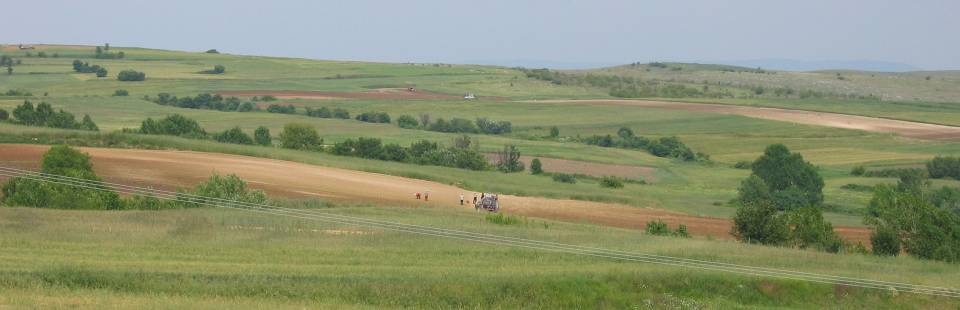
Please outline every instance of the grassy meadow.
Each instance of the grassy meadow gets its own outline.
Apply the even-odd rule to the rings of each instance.
[[[519,70],[493,66],[330,61],[114,47],[109,52],[125,51],[125,59],[93,59],[93,46],[38,46],[38,50],[58,58],[25,57],[25,52],[3,50],[3,54],[23,60],[12,75],[0,74],[0,93],[16,88],[33,92],[29,97],[0,96],[0,109],[10,111],[25,100],[44,101],[80,117],[89,113],[101,132],[32,127],[0,122],[0,143],[68,144],[81,146],[189,150],[255,156],[430,180],[482,192],[621,203],[637,207],[654,207],[700,216],[731,218],[736,210],[726,205],[750,170],[733,168],[737,162],[755,160],[769,144],[782,143],[817,166],[825,181],[826,218],[835,225],[863,226],[863,214],[873,193],[843,189],[843,185],[894,183],[894,178],[851,177],[850,168],[918,167],[936,155],[960,155],[960,142],[909,139],[891,135],[700,112],[619,106],[530,102],[534,99],[610,98],[607,89],[556,84],[528,78]],[[901,293],[744,276],[469,243],[215,209],[152,211],[71,211],[0,207],[0,307],[40,307],[232,308],[247,307],[270,308],[683,308],[958,308],[957,300]],[[602,188],[596,179],[582,178],[575,184],[556,183],[548,176],[468,170],[335,156],[323,153],[119,132],[125,128],[137,128],[146,117],[159,118],[176,113],[196,120],[210,133],[238,127],[251,134],[257,126],[268,126],[275,139],[285,124],[296,122],[314,125],[327,145],[362,136],[405,145],[424,138],[450,145],[457,134],[398,128],[395,123],[400,115],[430,114],[431,118],[486,118],[513,122],[513,133],[503,135],[471,135],[485,153],[513,144],[525,155],[657,169],[646,185],[630,181],[621,189]],[[890,258],[756,246],[704,237],[688,239],[649,236],[639,231],[529,218],[514,226],[487,222],[481,214],[452,210],[344,204],[323,210],[372,218],[640,252],[927,285],[955,286],[960,270],[954,265],[902,256]],[[945,89],[958,78],[949,73],[927,75],[843,73],[856,91],[884,86],[902,101],[744,98],[734,99],[682,99],[687,101],[766,106],[856,114],[960,126],[960,110],[950,104],[956,90]],[[296,105],[298,115],[187,109],[158,105],[143,98],[165,92],[180,96],[231,90],[281,90],[358,92],[399,87],[456,95],[475,93],[479,100],[282,99],[273,103]],[[711,162],[693,163],[652,156],[645,151],[590,146],[572,140],[596,134],[615,134],[620,127],[630,127],[637,135],[654,138],[676,136],[694,150],[711,155]],[[746,83],[764,76],[729,80],[713,67],[685,67],[683,71],[610,71],[605,74],[634,74],[691,81]],[[374,124],[351,120],[311,118],[304,115],[304,107],[344,108],[353,116],[366,111],[389,112],[395,124]],[[108,68],[107,78],[72,72],[71,63],[75,58]],[[116,73],[129,69],[146,72],[145,82],[117,82]],[[791,85],[790,73],[777,72],[771,85]],[[834,78],[835,72],[801,73],[812,80]],[[226,74],[199,74],[215,65],[225,65]],[[958,181],[936,180],[934,186],[960,186]],[[550,127],[559,127],[560,138],[547,138]],[[112,97],[116,89],[128,90],[129,97]],[[909,81],[895,87],[879,79]]]

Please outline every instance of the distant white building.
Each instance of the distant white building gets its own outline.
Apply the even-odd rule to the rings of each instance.
[[[476,99],[476,98],[473,93],[467,93],[464,95],[464,99]]]

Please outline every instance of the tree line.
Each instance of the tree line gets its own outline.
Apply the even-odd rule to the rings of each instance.
[[[92,120],[89,115],[85,114],[81,121],[77,121],[73,114],[62,110],[55,111],[51,105],[45,102],[41,102],[35,107],[31,101],[27,100],[15,108],[12,113],[13,119],[10,119],[10,115],[7,111],[0,109],[0,121],[10,121],[17,124],[45,127],[68,129],[76,129],[98,131],[98,127]]]
[[[662,137],[658,139],[652,139],[635,135],[631,129],[625,127],[618,129],[617,138],[609,134],[605,135],[596,135],[579,139],[582,143],[604,147],[614,147],[628,149],[639,149],[648,151],[652,155],[659,157],[676,158],[685,161],[709,161],[709,155],[699,152],[695,152],[676,137]],[[553,129],[550,134],[553,135]]]
[[[256,104],[248,101],[244,102],[236,97],[229,97],[225,98],[218,94],[211,94],[207,93],[199,94],[194,97],[189,96],[179,97],[173,95],[169,93],[158,93],[155,99],[146,98],[156,103],[161,105],[178,107],[183,108],[238,112],[249,112],[259,110]]]

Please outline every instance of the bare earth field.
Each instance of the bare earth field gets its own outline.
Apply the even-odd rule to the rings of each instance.
[[[223,154],[182,151],[81,148],[92,156],[96,172],[108,181],[171,190],[179,187],[188,188],[206,179],[214,172],[223,174],[234,173],[248,181],[252,187],[262,189],[275,196],[296,197],[318,197],[341,202],[372,202],[398,205],[460,208],[472,212],[471,207],[459,205],[459,194],[471,200],[473,192],[440,183],[373,173],[309,165],[285,161]],[[625,205],[584,201],[501,195],[502,209],[507,213],[526,216],[577,222],[581,221],[624,228],[643,229],[647,221],[660,219],[674,226],[681,223],[687,225],[691,234],[729,239],[731,221],[727,219],[692,216],[659,209],[634,207]],[[0,165],[37,169],[42,155],[49,147],[41,145],[0,144]],[[864,228],[837,227],[837,231],[847,240],[866,241],[870,231]],[[426,202],[414,199],[415,192],[429,192],[430,201]]]
[[[420,90],[410,91],[404,88],[382,88],[364,92],[325,92],[303,91],[280,91],[262,90],[240,91],[222,91],[217,93],[224,96],[246,97],[261,96],[268,95],[283,99],[357,99],[380,100],[400,100],[423,99],[458,99],[462,97]]]
[[[665,109],[740,115],[750,117],[802,124],[877,132],[892,133],[911,138],[934,140],[960,140],[960,127],[931,124],[871,117],[832,113],[772,108],[729,105],[638,100],[552,100],[524,101],[530,103],[559,103],[582,104],[620,105]]]

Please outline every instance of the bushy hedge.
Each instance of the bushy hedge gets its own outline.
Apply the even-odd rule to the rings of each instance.
[[[408,115],[401,115],[397,120],[397,125],[402,128],[409,129],[417,128],[420,125],[418,120],[412,116]]]
[[[224,143],[242,144],[247,145],[252,145],[254,142],[252,138],[241,130],[238,126],[233,128],[213,135],[213,140]]]
[[[311,117],[326,118],[332,118],[333,115],[331,110],[330,109],[326,107],[322,107],[318,109],[314,109],[309,107],[306,107],[306,115]]]
[[[323,142],[315,128],[309,124],[297,123],[288,123],[284,128],[280,135],[281,147],[285,148],[303,150],[316,150],[320,149]]]
[[[248,112],[258,110],[257,106],[253,103],[248,101],[244,102],[236,97],[229,97],[225,98],[218,94],[211,94],[207,93],[199,94],[194,97],[187,96],[179,98],[168,93],[159,93],[153,101],[158,104],[183,108],[201,109],[225,111]]]
[[[383,112],[365,112],[356,116],[356,120],[372,123],[391,123],[391,118],[387,113]]]
[[[574,184],[576,183],[576,179],[573,175],[561,173],[554,173],[552,177],[552,179],[556,182]]]
[[[51,105],[43,101],[35,107],[30,101],[24,101],[24,103],[16,107],[12,113],[16,123],[25,125],[69,129],[80,129],[85,130],[98,131],[98,127],[87,114],[84,118],[78,123],[73,114],[60,110],[55,112]]]
[[[599,183],[601,187],[610,188],[623,188],[624,186],[623,181],[619,178],[612,176],[605,176],[600,179],[600,183]]]
[[[622,128],[616,137],[609,134],[605,135],[597,135],[591,136],[581,139],[582,143],[604,147],[614,147],[628,149],[640,149],[648,151],[651,154],[658,157],[676,158],[685,161],[705,161],[709,160],[709,156],[703,153],[695,152],[687,146],[676,137],[662,137],[658,139],[650,139],[639,136],[634,136],[632,132],[627,128]]]
[[[294,114],[296,113],[296,109],[293,105],[287,104],[289,105],[272,104],[267,107],[267,112],[272,113],[290,114]]]
[[[426,130],[439,132],[454,133],[472,133],[491,134],[498,135],[512,132],[512,124],[508,121],[492,121],[485,118],[477,118],[475,122],[468,119],[458,118],[452,118],[449,121],[443,118],[438,118],[431,123],[429,115],[423,114],[421,117],[421,121],[417,122],[411,115],[405,123],[406,128],[411,128],[419,126]]]
[[[414,163],[424,165],[431,165],[451,167],[474,170],[484,170],[489,168],[486,158],[480,153],[472,149],[452,147],[442,148],[438,143],[422,140],[412,143],[410,147],[403,147],[397,144],[383,144],[379,138],[359,138],[355,139],[348,139],[334,145],[330,152],[335,155],[359,157],[373,159]]]
[[[171,135],[192,138],[201,138],[206,137],[206,131],[202,129],[197,121],[178,114],[173,114],[162,119],[156,120],[149,118],[143,121],[138,133],[144,134],[167,135]]]
[[[117,77],[118,81],[144,81],[146,76],[145,73],[133,70],[124,70],[119,73]]]

